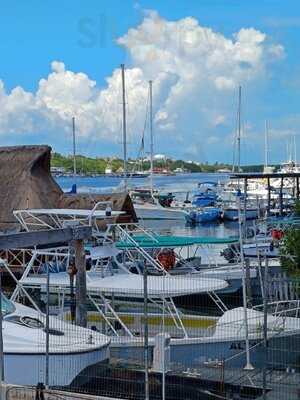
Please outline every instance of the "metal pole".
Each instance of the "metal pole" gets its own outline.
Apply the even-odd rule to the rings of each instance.
[[[122,84],[122,94],[123,114],[123,167],[124,173],[123,171],[124,181],[125,191],[127,191],[127,141],[126,120],[126,102],[125,81],[125,65],[121,64]]]
[[[162,382],[162,400],[165,400],[166,398],[166,382],[165,363],[165,342],[164,342],[163,355],[163,363]],[[164,341],[165,341],[165,291],[165,275],[163,275],[163,313],[162,328],[164,336]]]
[[[244,226],[243,228],[244,232],[244,236],[246,239],[246,232],[247,226],[246,228],[247,211],[247,178],[244,178],[244,202],[243,206],[244,216],[243,220]]]
[[[238,108],[238,139],[237,137],[238,145],[238,172],[240,172],[241,150],[241,86],[239,86],[239,91]]]
[[[2,323],[3,323],[2,304],[2,264],[0,267],[0,384],[1,382],[0,390],[1,392],[0,393],[2,393],[2,385],[4,381],[5,378],[4,373],[4,360],[3,341],[3,334],[2,330],[3,328]]]
[[[72,117],[72,124],[73,142],[73,174],[74,178],[75,178],[77,174],[76,165],[76,144],[75,121],[75,117]]]
[[[281,177],[280,190],[279,198],[280,214],[282,217],[283,213],[283,177]]]
[[[48,260],[46,257],[47,271],[46,292],[47,303],[46,304],[46,357],[45,378],[45,385],[46,389],[49,389],[49,295],[50,290],[49,285],[50,287],[50,281],[49,264]]]
[[[263,400],[266,400],[267,391],[266,384],[267,372],[268,354],[267,333],[268,328],[267,325],[267,295],[268,291],[267,291],[268,269],[268,261],[267,257],[265,257],[265,261],[264,280],[264,294],[263,301],[264,323],[263,332],[264,342],[264,346],[265,354],[264,352],[265,359],[263,371]]]
[[[149,342],[148,321],[148,292],[147,271],[147,264],[145,261],[144,266],[143,282],[144,286],[144,339],[144,353],[145,375],[145,400],[149,400]]]
[[[298,201],[299,199],[299,177],[296,177],[296,197]]]
[[[240,254],[240,258],[242,269],[242,278],[243,300],[244,317],[245,331],[245,336],[246,358],[246,364],[244,368],[246,370],[253,370],[253,366],[251,365],[250,358],[249,336],[248,331],[247,303],[246,283],[245,274],[245,267],[244,262],[245,264],[243,249],[242,226],[241,206],[240,201],[240,197],[238,197],[238,210],[239,232]]]
[[[268,176],[267,181],[268,193],[268,197],[267,202],[268,200],[267,212],[267,216],[271,215],[270,214],[271,202],[271,198],[270,189],[271,191],[270,183],[270,179]]]
[[[248,306],[252,307],[252,289],[251,285],[250,268],[250,262],[249,258],[247,258],[243,261],[245,261],[246,279],[246,284],[247,302],[247,308]]]
[[[149,87],[150,103],[150,117],[149,115],[150,121],[150,180],[151,196],[153,196],[153,150],[154,143],[153,145],[153,113],[152,94],[152,82],[150,79],[149,83]]]

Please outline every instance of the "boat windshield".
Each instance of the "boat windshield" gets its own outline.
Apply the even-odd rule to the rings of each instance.
[[[15,311],[15,307],[14,304],[3,295],[2,296],[2,315],[5,316],[5,315],[13,313]]]

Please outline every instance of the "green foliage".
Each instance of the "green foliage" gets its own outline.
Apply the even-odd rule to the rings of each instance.
[[[105,168],[109,165],[111,166],[113,172],[117,172],[119,168],[123,168],[123,161],[120,159],[109,160],[108,158],[93,158],[80,155],[76,155],[76,162],[77,170],[79,173],[90,174],[102,174],[105,172]],[[165,159],[167,160],[154,160],[154,168],[166,168],[174,171],[177,167],[192,172],[202,172],[213,173],[220,169],[227,169],[231,170],[231,165],[216,162],[213,164],[208,164],[206,161],[200,164],[187,162],[182,160]],[[73,156],[64,156],[58,153],[52,153],[51,166],[58,167],[64,167],[66,172],[73,172]],[[148,171],[150,168],[150,161],[144,161],[143,163],[139,162],[136,163],[136,169],[141,171],[141,166],[144,171]],[[262,169],[262,166],[242,166],[243,170],[247,172],[254,172]],[[135,160],[130,160],[134,162],[129,167],[129,169],[134,167]],[[300,205],[299,210],[300,212]]]
[[[300,217],[300,201],[298,200],[296,200],[295,203],[294,208],[294,212],[295,216]]]
[[[280,251],[281,255],[281,264],[288,274],[289,276],[300,278],[300,229],[298,228],[292,227],[285,231],[285,233]]]

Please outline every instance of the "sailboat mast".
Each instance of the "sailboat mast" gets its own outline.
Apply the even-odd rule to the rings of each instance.
[[[75,178],[77,174],[76,163],[76,139],[75,122],[75,117],[72,117],[72,125],[73,143],[73,174],[74,178]]]
[[[153,151],[154,153],[153,146],[153,112],[152,93],[152,80],[150,80],[149,82],[149,86],[150,106],[150,114],[149,119],[150,117],[150,183],[151,195],[153,195],[153,155],[154,157]]]
[[[241,85],[239,86],[238,105],[238,135],[237,139],[238,151],[238,172],[240,172],[241,153]]]
[[[268,122],[269,121],[265,120],[265,168],[269,167],[268,166],[269,161],[268,158]]]
[[[125,191],[127,191],[127,141],[126,120],[126,107],[125,76],[125,65],[121,64],[122,84],[122,95],[123,115],[123,171]]]

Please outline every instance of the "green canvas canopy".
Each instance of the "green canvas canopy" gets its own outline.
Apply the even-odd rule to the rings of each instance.
[[[225,244],[230,244],[238,242],[238,238],[234,237],[228,238],[206,237],[200,237],[178,236],[171,236],[155,235],[151,236],[145,235],[132,235],[133,242],[129,240],[117,242],[116,246],[121,249],[128,248],[133,248],[137,247],[137,245],[143,248],[168,248],[183,247],[195,245]]]

